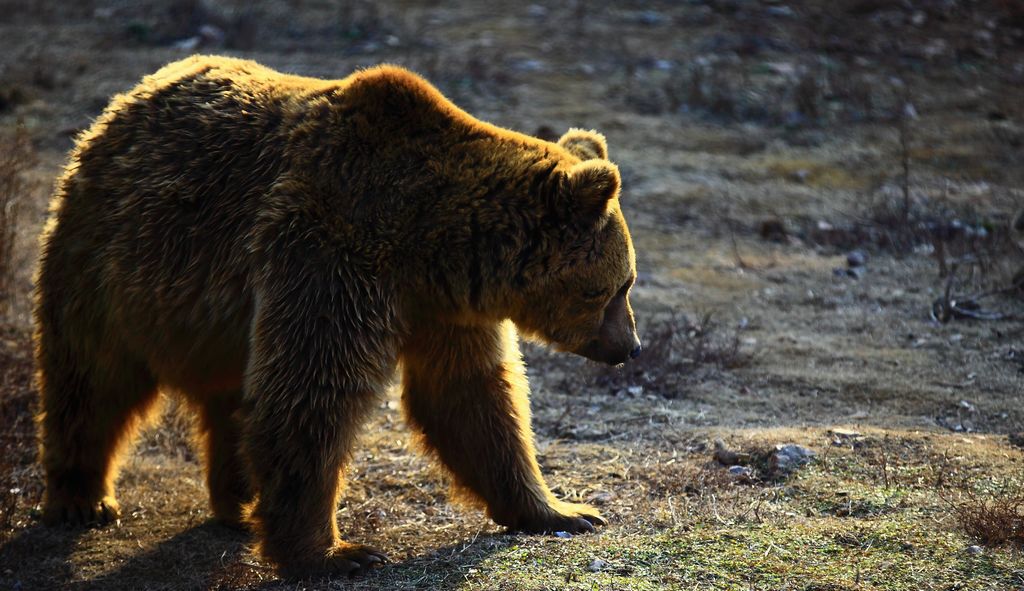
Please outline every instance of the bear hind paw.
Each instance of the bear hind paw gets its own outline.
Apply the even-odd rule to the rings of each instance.
[[[120,509],[119,504],[113,496],[105,496],[98,500],[75,498],[54,499],[47,502],[44,507],[42,519],[44,523],[51,526],[63,524],[74,526],[103,526],[117,522],[120,518]]]

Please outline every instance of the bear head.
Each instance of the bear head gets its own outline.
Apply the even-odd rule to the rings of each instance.
[[[526,255],[521,254],[524,278],[511,312],[512,321],[527,335],[536,337],[560,350],[572,352],[596,361],[617,365],[639,355],[641,346],[628,296],[636,278],[635,254],[629,231],[619,206],[620,176],[617,166],[607,160],[607,149],[604,137],[596,132],[572,129],[557,142],[574,158],[571,166],[555,173],[547,203],[549,221],[542,226],[547,239],[528,243]]]

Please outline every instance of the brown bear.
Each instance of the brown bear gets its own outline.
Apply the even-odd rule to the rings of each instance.
[[[77,142],[56,192],[43,236],[34,312],[41,403],[42,459],[47,478],[43,515],[45,522],[105,523],[119,516],[113,488],[119,455],[161,391],[180,394],[198,412],[213,514],[225,523],[254,525],[262,554],[288,576],[358,572],[385,560],[378,550],[340,540],[335,515],[342,474],[361,420],[399,372],[407,421],[450,474],[460,495],[477,501],[497,523],[522,532],[588,531],[605,522],[594,508],[555,499],[535,462],[528,396],[517,331],[604,363],[621,364],[641,351],[628,296],[636,275],[634,250],[619,204],[620,176],[599,133],[573,129],[554,144],[475,120],[415,74],[383,65],[331,81],[282,74],[247,60],[199,56],[169,64],[114,100]]]

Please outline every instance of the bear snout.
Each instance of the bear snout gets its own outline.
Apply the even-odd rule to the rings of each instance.
[[[630,355],[630,359],[635,359],[639,357],[642,351],[642,344],[638,344],[631,352]]]
[[[641,354],[642,346],[636,333],[632,333],[632,338],[625,343],[614,343],[599,339],[593,340],[574,352],[588,359],[614,366],[620,365],[635,359]]]

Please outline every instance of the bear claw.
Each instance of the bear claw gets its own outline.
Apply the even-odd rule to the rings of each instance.
[[[541,533],[566,532],[572,534],[596,532],[596,526],[605,526],[607,522],[596,509],[585,505],[563,502],[551,507],[553,514],[540,518],[527,520],[519,525],[516,529],[528,533]]]
[[[358,544],[346,544],[330,551],[326,559],[327,563],[327,570],[334,574],[339,574],[351,576],[361,576],[375,568],[379,568],[389,561],[388,557],[383,553],[369,546]]]
[[[389,561],[388,557],[383,553],[369,546],[357,544],[342,543],[327,551],[321,561],[315,562],[310,562],[306,560],[280,560],[279,565],[279,573],[284,579],[299,580],[321,577],[340,576],[346,576],[353,577],[367,574],[370,570],[381,567]]]

